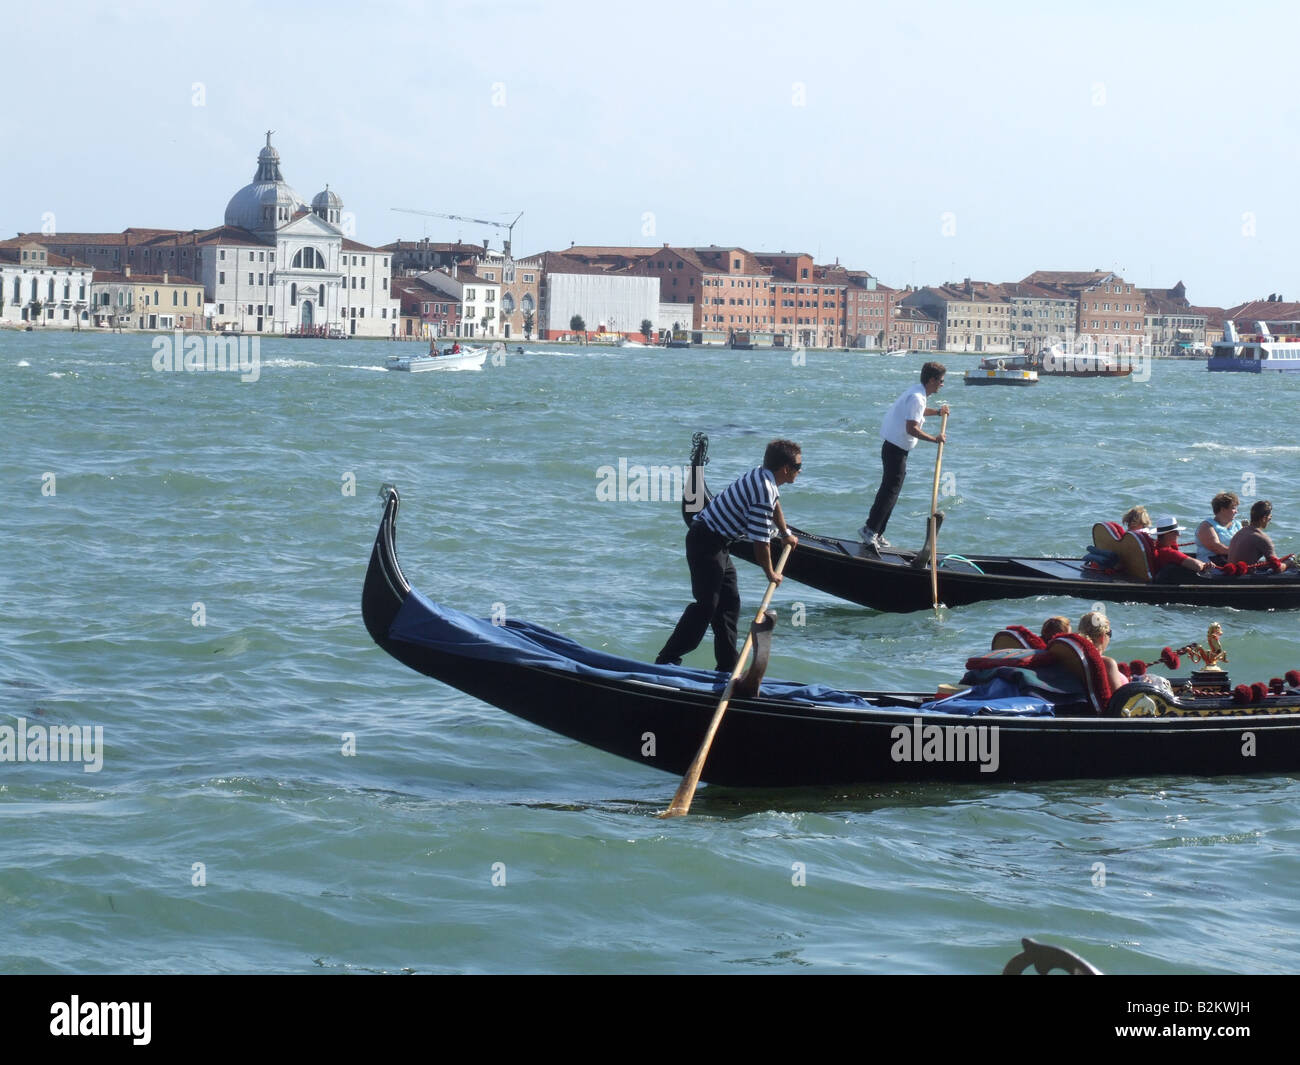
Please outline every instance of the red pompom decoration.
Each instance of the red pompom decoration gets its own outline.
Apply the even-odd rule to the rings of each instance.
[[[1267,563],[1273,572],[1281,573],[1286,569],[1285,565],[1277,556],[1269,556],[1267,559]]]
[[[1251,568],[1249,564],[1243,561],[1240,561],[1236,564],[1238,568],[1238,575],[1243,576],[1247,575],[1250,571]]]
[[[1232,696],[1234,704],[1241,705],[1247,705],[1251,700],[1251,690],[1246,684],[1239,684],[1234,687]]]
[[[1179,655],[1171,647],[1164,647],[1161,653],[1160,659],[1162,663],[1172,670],[1178,670],[1181,660]]]
[[[1285,675],[1285,679],[1288,686],[1293,688],[1300,687],[1300,671],[1294,670],[1290,670]]]
[[[1116,663],[1118,671],[1127,679],[1131,680],[1133,676],[1133,672],[1130,664],[1119,662]]]
[[[1251,702],[1257,703],[1264,701],[1268,695],[1268,687],[1262,682],[1256,682],[1251,685]]]
[[[1129,671],[1129,675],[1134,677],[1145,675],[1148,671],[1148,664],[1139,659],[1134,659],[1128,665]]]

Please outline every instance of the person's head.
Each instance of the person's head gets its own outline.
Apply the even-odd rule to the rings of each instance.
[[[1135,506],[1124,514],[1122,520],[1126,530],[1143,529],[1149,526],[1151,522],[1148,512],[1144,506]]]
[[[1271,519],[1272,509],[1272,505],[1270,501],[1264,500],[1258,500],[1252,506],[1250,512],[1250,523],[1253,527],[1260,528],[1268,524]]]
[[[1080,634],[1091,640],[1100,650],[1104,648],[1111,634],[1110,624],[1107,615],[1100,611],[1089,611],[1080,620],[1078,630]]]
[[[765,448],[763,467],[775,474],[778,482],[783,484],[792,482],[800,471],[802,466],[802,453],[798,444],[788,439],[774,439]]]
[[[1212,509],[1216,518],[1225,523],[1231,520],[1232,515],[1239,507],[1239,497],[1231,491],[1226,491],[1215,495],[1212,500]]]
[[[1154,522],[1155,529],[1154,533],[1158,546],[1171,546],[1177,542],[1177,534],[1183,530],[1173,515],[1163,515]]]
[[[1045,642],[1057,635],[1071,633],[1071,623],[1069,619],[1063,616],[1054,616],[1047,619],[1042,626],[1040,635]]]
[[[942,387],[946,374],[946,368],[943,364],[933,361],[925,363],[921,370],[921,382],[928,394],[933,394]]]

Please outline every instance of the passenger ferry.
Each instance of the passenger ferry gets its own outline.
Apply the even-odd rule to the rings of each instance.
[[[1283,330],[1278,336],[1272,333],[1267,322],[1256,322],[1256,333],[1238,335],[1233,321],[1224,321],[1224,339],[1213,344],[1206,368],[1211,372],[1248,372],[1252,373],[1300,371],[1300,322],[1275,322],[1270,324]]]

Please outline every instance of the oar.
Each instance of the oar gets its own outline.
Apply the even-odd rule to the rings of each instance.
[[[938,525],[936,520],[939,483],[944,444],[940,441],[937,448],[936,461],[933,483],[929,546],[931,569],[932,605],[936,611],[939,605],[937,575],[938,562],[936,548]],[[939,436],[945,435],[948,413],[946,410],[942,416]]]
[[[682,816],[688,813],[713,740],[729,703],[735,684],[743,672],[753,645],[752,627],[742,647],[738,660],[733,670],[698,751],[674,796],[669,808],[657,816],[663,818]],[[777,581],[771,581],[756,614],[755,624],[761,623],[777,586]],[[774,569],[775,574],[780,576],[793,546],[787,542]]]

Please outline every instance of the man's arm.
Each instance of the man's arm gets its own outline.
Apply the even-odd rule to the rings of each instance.
[[[933,443],[946,443],[946,433],[941,433],[936,436],[930,435],[920,428],[920,422],[915,420],[909,420],[906,425],[906,430],[909,435],[921,440]],[[931,411],[927,410],[927,414],[936,413]]]
[[[792,547],[798,544],[798,538],[790,531],[782,510],[779,500],[774,505],[773,516],[776,526],[778,534],[784,542],[790,544]]]
[[[782,575],[775,572],[772,563],[770,545],[768,541],[754,542],[754,554],[755,560],[763,570],[769,581],[778,585],[782,582]]]

